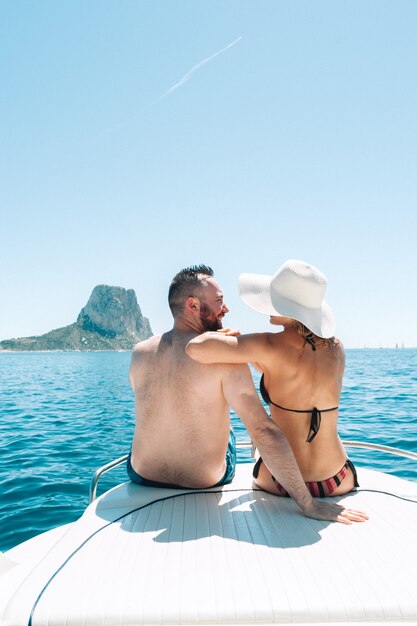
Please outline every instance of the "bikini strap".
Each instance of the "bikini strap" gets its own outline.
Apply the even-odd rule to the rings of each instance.
[[[311,443],[318,432],[320,428],[321,422],[321,413],[324,413],[336,410],[340,407],[337,406],[326,409],[319,410],[317,407],[313,407],[313,409],[304,410],[300,410],[290,409],[282,406],[272,401],[265,387],[264,380],[264,375],[262,374],[260,382],[260,391],[263,398],[266,403],[271,404],[278,408],[285,411],[297,413],[310,413],[311,415],[310,425],[306,442]]]
[[[322,410],[319,410],[316,406],[311,410],[292,410],[278,405],[274,405],[284,410],[293,412],[298,413],[311,413],[310,425],[306,441],[308,443],[312,442],[319,431],[321,423],[321,413],[329,412],[338,409],[338,406]]]
[[[311,412],[311,417],[309,430],[306,441],[307,443],[311,443],[317,434],[320,428],[321,422],[321,413],[315,406]]]
[[[305,343],[307,343],[310,345],[311,345],[313,351],[316,351],[316,345],[314,335],[311,331],[309,333],[304,336],[305,340]]]

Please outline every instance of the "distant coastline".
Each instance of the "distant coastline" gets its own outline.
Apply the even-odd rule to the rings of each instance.
[[[86,305],[81,310],[75,323],[53,330],[39,336],[8,339],[0,341],[0,352],[85,352],[130,351],[137,342],[151,337],[153,333],[148,318],[143,316],[134,291],[115,286],[99,285],[94,288]]]

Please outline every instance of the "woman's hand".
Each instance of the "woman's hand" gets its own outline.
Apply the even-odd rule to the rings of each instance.
[[[239,336],[241,335],[241,331],[238,329],[223,328],[216,331],[217,333],[222,334],[226,336]]]
[[[361,511],[347,508],[337,503],[319,501],[313,497],[313,502],[311,502],[309,506],[302,508],[302,511],[305,516],[315,519],[333,521],[346,524],[351,524],[354,522],[363,522],[369,519],[367,514]]]

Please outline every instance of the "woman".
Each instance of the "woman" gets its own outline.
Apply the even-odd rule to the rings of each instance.
[[[260,385],[261,395],[270,407],[271,417],[283,431],[291,446],[303,477],[312,495],[318,497],[342,495],[358,486],[355,468],[348,458],[337,432],[338,412],[345,358],[342,343],[333,336],[335,326],[332,311],[324,299],[327,281],[324,275],[314,266],[298,260],[288,260],[272,275],[242,274],[239,279],[240,296],[250,308],[270,316],[270,324],[283,326],[283,332],[239,335],[237,331],[226,330],[201,334],[188,344],[186,351],[191,358],[204,363],[224,362],[231,363],[251,362],[262,374]],[[260,457],[253,471],[255,485],[277,495],[289,495],[271,474]]]

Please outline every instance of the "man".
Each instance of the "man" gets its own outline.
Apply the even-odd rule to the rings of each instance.
[[[206,488],[230,482],[234,475],[235,457],[233,436],[230,432],[229,406],[233,408],[242,420],[272,473],[296,501],[305,516],[342,522],[363,521],[366,517],[362,513],[344,508],[336,503],[320,502],[312,498],[305,485],[288,442],[276,424],[270,419],[259,401],[248,366],[241,364],[199,364],[185,355],[185,347],[191,339],[205,331],[221,329],[223,317],[228,311],[219,284],[215,281],[211,268],[202,265],[184,269],[175,276],[170,286],[168,299],[175,325],[171,331],[136,344],[132,356],[130,379],[136,402],[136,425],[128,468],[129,477],[138,484],[192,488]]]

